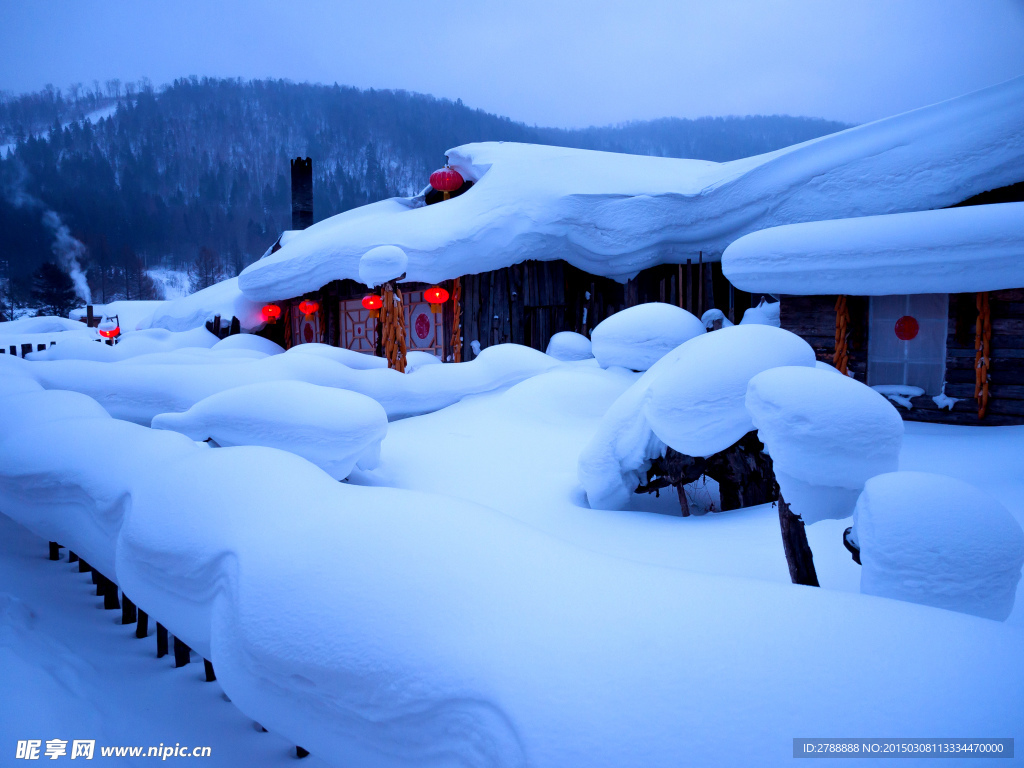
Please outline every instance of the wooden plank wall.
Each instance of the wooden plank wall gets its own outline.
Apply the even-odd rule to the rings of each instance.
[[[912,398],[913,409],[897,408],[905,420],[980,426],[992,426],[1024,424],[1024,289],[990,292],[993,335],[991,341],[990,396],[987,414],[983,420],[978,420],[974,389],[976,297],[973,293],[951,295],[946,357],[946,395],[960,399],[952,410],[940,409],[928,395]],[[782,327],[800,335],[812,345],[819,360],[831,364],[834,348],[836,296],[784,296],[781,308]],[[848,297],[851,315],[850,367],[857,379],[866,382],[867,364],[867,326],[869,302],[866,297]]]

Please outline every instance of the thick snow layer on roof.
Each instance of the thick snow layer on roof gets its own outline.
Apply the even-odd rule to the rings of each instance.
[[[862,593],[910,601],[1005,621],[1012,609],[1024,559],[1024,530],[1002,504],[983,490],[957,479],[925,472],[893,472],[870,478],[858,500],[854,516],[854,532],[862,560],[861,589]]]
[[[199,441],[211,439],[220,447],[244,445],[275,447],[306,458],[338,480],[346,478],[357,464],[361,469],[372,469],[377,465],[381,441],[387,433],[387,414],[376,401],[359,393],[298,381],[279,381],[253,384],[223,391],[202,400],[183,413],[166,413],[155,416],[151,427],[179,432]]]
[[[235,277],[221,282],[185,297],[171,301],[162,302],[149,320],[143,323],[141,327],[162,328],[173,331],[183,331],[202,326],[219,314],[225,327],[231,322],[232,317],[238,317],[242,331],[254,331],[265,326],[265,321],[262,315],[262,304],[246,299],[239,288],[239,279]]]
[[[624,281],[646,267],[696,258],[698,250],[715,259],[735,239],[759,229],[800,222],[938,208],[956,204],[975,194],[1024,180],[1024,81],[1022,77],[971,94],[756,157],[725,163],[639,156],[513,143],[473,143],[448,150],[448,163],[475,184],[468,192],[444,202],[424,207],[415,199],[392,199],[355,209],[319,222],[293,238],[277,252],[249,266],[239,277],[239,286],[253,301],[276,300],[303,294],[338,278],[358,279],[359,260],[371,247],[397,245],[408,255],[408,280],[432,282],[504,267],[527,260],[565,260],[584,271]]]
[[[205,449],[184,437],[103,418],[33,425],[0,437],[0,508],[39,534],[84,554],[153,618],[213,662],[222,689],[244,713],[332,765],[631,766],[661,766],[722,764],[722,743],[737,765],[784,765],[793,758],[778,746],[780,733],[833,731],[840,726],[857,733],[984,732],[1013,733],[1022,720],[1020,633],[996,623],[890,600],[748,579],[723,578],[601,554],[538,531],[495,509],[448,495],[338,483],[302,458],[264,447]],[[679,648],[701,648],[700,664]]]
[[[708,456],[729,447],[754,428],[744,403],[748,383],[752,376],[771,367],[787,365],[814,365],[814,350],[796,334],[769,326],[741,325],[701,334],[674,349],[658,361],[609,407],[592,439],[579,455],[578,477],[591,507],[598,509],[625,509],[652,460],[665,453],[666,445],[692,456]]]
[[[746,394],[746,405],[760,439],[772,457],[781,492],[792,511],[809,524],[825,519],[842,519],[851,515],[864,483],[873,476],[896,470],[905,425],[895,408],[879,393],[852,378],[819,368],[812,363],[812,367],[781,367],[765,371],[750,379]]]
[[[637,371],[646,371],[658,360],[687,340],[704,334],[706,330],[702,322],[687,310],[666,303],[652,302],[638,305],[624,309],[610,316],[597,325],[591,333],[592,353],[602,367],[616,366]]]
[[[1024,283],[1024,203],[1018,202],[833,220],[779,226],[746,235],[729,246],[723,256],[723,271],[732,283],[743,290],[805,295],[841,294],[864,295],[976,292],[1023,287]]]
[[[360,258],[358,267],[359,279],[366,286],[373,288],[398,278],[405,274],[408,266],[408,258],[402,249],[391,245],[382,245],[368,251]]]
[[[94,315],[101,318],[117,316],[122,331],[127,331],[150,327],[150,320],[156,310],[163,306],[166,302],[162,300],[123,300],[102,304],[93,304]],[[87,317],[87,308],[83,306],[73,310],[69,314],[69,319],[80,320]]]

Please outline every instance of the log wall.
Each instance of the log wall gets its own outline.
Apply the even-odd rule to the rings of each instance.
[[[946,395],[961,400],[950,410],[938,408],[930,396],[926,395],[912,399],[913,409],[897,408],[905,420],[978,426],[987,425],[995,426],[1024,424],[1024,288],[991,292],[989,296],[992,325],[989,401],[986,418],[979,420],[974,392],[976,294],[951,294],[946,349]],[[811,344],[819,360],[831,364],[835,348],[835,296],[782,296],[781,326],[801,336]],[[850,370],[859,381],[867,382],[867,335],[869,300],[865,297],[849,297],[850,321]]]

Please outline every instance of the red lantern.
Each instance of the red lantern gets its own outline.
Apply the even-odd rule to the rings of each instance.
[[[441,305],[449,298],[448,290],[435,286],[424,291],[424,297],[430,305],[432,312],[437,313],[442,311]]]
[[[903,316],[896,321],[894,330],[897,337],[901,340],[906,341],[912,340],[919,334],[919,323],[913,316]]]
[[[303,300],[299,305],[300,312],[307,317],[317,312],[319,308],[319,302],[308,300]]]
[[[262,307],[262,316],[265,322],[274,322],[281,316],[281,309],[278,305],[272,304],[268,304]]]
[[[430,185],[436,190],[444,193],[444,199],[448,199],[450,194],[461,188],[464,183],[463,177],[455,170],[446,165],[443,169],[440,169],[432,173],[430,177]]]
[[[112,328],[104,329],[102,328],[98,329],[101,336],[105,338],[112,339],[117,337],[120,333],[119,325]]]
[[[364,308],[369,311],[369,316],[376,319],[379,315],[379,311],[383,305],[381,297],[376,294],[371,294],[364,297],[361,302]]]

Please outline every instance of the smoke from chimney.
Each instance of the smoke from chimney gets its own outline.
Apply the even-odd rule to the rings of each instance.
[[[85,252],[85,246],[78,240],[72,236],[68,228],[62,221],[59,215],[54,210],[46,210],[42,217],[43,224],[52,231],[54,238],[51,249],[58,262],[70,275],[75,285],[76,292],[81,300],[87,303],[91,303],[91,293],[79,259]]]

